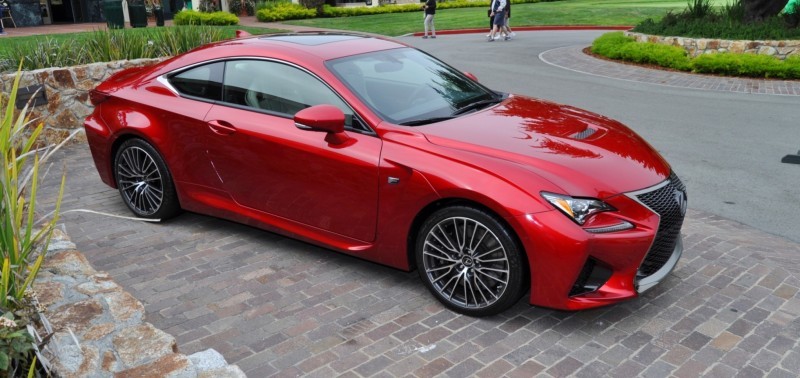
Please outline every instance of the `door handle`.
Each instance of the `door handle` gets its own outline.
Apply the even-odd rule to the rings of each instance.
[[[220,120],[212,120],[207,123],[210,129],[215,133],[219,135],[230,135],[236,132],[236,128],[228,122]]]

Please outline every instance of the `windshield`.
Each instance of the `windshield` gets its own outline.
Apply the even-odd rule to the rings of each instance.
[[[470,111],[482,109],[495,103],[501,99],[499,95],[470,79],[457,70],[416,49],[402,48],[358,55],[334,60],[327,62],[328,68],[341,80],[366,104],[385,120],[393,123],[412,126],[435,122],[451,118]]]

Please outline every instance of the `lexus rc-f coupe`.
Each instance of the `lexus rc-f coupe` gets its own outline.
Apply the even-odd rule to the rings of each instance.
[[[103,183],[118,189],[123,201],[138,218],[168,219],[185,210],[243,223],[403,270],[417,269],[427,289],[448,308],[474,317],[500,313],[527,294],[530,304],[564,310],[588,309],[633,298],[667,278],[682,254],[681,230],[687,202],[685,187],[664,159],[635,132],[614,120],[566,105],[492,90],[478,82],[474,75],[460,71],[430,55],[391,39],[355,34],[301,33],[248,36],[207,45],[148,67],[127,69],[114,75],[89,93],[95,108],[84,124],[94,161]]]

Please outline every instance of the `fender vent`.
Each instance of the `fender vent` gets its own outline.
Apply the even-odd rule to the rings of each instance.
[[[580,132],[570,135],[570,138],[578,140],[582,140],[588,138],[594,134],[595,134],[597,130],[592,128],[588,128]]]

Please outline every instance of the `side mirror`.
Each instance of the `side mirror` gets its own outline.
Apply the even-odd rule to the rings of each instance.
[[[343,112],[338,108],[332,105],[323,104],[310,107],[297,112],[294,117],[295,126],[304,130],[318,131],[327,133],[325,139],[330,145],[334,145],[338,148],[343,148],[355,143],[355,139],[350,138],[344,131],[344,127],[345,117]]]
[[[476,82],[478,82],[479,81],[477,77],[473,74],[465,71],[465,72],[462,73],[466,74],[464,75]]]
[[[310,107],[297,112],[294,117],[295,127],[306,130],[319,131],[331,133],[342,133],[344,130],[344,125],[345,117],[343,112],[338,108],[332,105],[327,105],[323,104]]]

